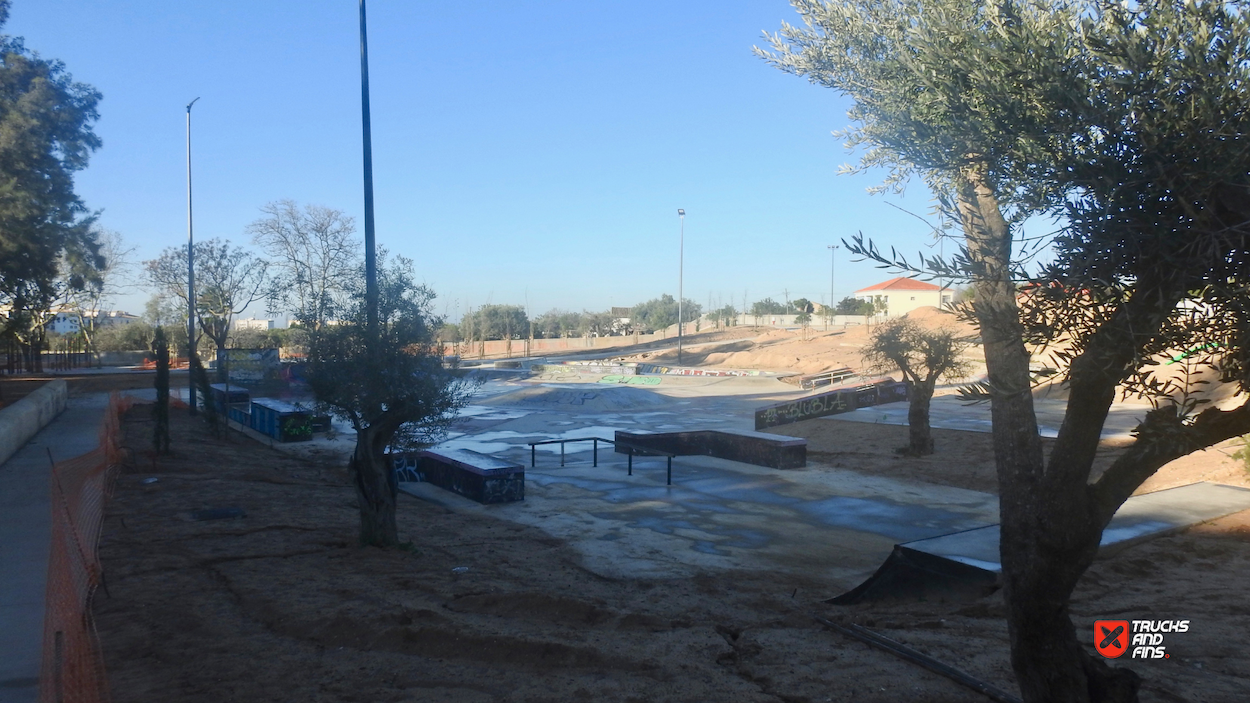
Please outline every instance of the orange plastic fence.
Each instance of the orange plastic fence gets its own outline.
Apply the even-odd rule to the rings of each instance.
[[[189,359],[185,357],[176,357],[170,359],[170,369],[178,369],[189,368]],[[140,365],[140,367],[146,370],[156,369],[156,360],[144,360]]]
[[[134,401],[113,392],[100,431],[100,446],[87,454],[53,465],[51,484],[52,506],[52,536],[46,595],[40,697],[41,703],[86,703],[107,702],[109,698],[102,654],[92,616],[91,601],[102,576],[98,549],[104,506],[116,468],[122,460],[120,437],[121,418]]]

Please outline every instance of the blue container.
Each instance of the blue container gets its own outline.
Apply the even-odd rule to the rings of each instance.
[[[247,404],[249,400],[249,392],[237,385],[221,384],[210,384],[213,402],[212,409],[219,413],[223,412],[231,406],[238,404]]]
[[[258,432],[282,442],[297,441],[311,439],[311,411],[280,400],[265,398],[256,398],[251,402],[250,427]]]

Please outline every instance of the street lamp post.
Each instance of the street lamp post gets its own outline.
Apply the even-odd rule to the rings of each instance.
[[[364,220],[366,287],[366,316],[370,354],[374,348],[378,330],[378,288],[376,270],[373,179],[372,170],[370,104],[369,98],[366,9],[365,0],[359,0],[360,45],[361,57],[362,123],[364,189]]]
[[[832,324],[832,314],[835,309],[834,287],[836,260],[836,250],[841,247],[838,245],[827,245],[831,252],[831,277],[830,300],[830,314],[828,318],[831,321],[827,324]]]
[[[187,197],[188,223],[188,276],[187,291],[188,305],[188,344],[189,362],[195,353],[195,309],[193,231],[192,202],[191,134],[191,109],[198,97],[186,106],[187,116]],[[193,415],[197,414],[196,401],[196,392],[194,367],[189,363],[189,413]]]
[[[683,322],[683,281],[684,259],[684,218],[685,214],[684,209],[678,209],[678,213],[681,223],[680,228],[679,251],[679,291],[678,302],[679,306],[678,314],[678,356],[677,363],[680,365],[682,361],[682,334],[684,325]]]

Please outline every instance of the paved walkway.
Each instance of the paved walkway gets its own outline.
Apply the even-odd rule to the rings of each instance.
[[[65,411],[0,467],[0,703],[32,703],[37,700],[50,532],[50,472],[49,451],[54,460],[59,461],[79,456],[97,447],[99,426],[108,403],[108,393],[69,397]]]

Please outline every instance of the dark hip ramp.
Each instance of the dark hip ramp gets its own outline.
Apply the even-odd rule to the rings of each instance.
[[[999,525],[988,526],[899,544],[879,569],[857,588],[824,602],[843,605],[888,598],[975,599],[992,592],[997,586],[1001,567],[999,560]],[[1192,526],[1250,508],[1250,490],[1240,487],[1201,482],[1132,497],[1123,504],[1103,532],[1098,554],[1107,555],[1136,543],[1182,530]]]
[[[839,605],[847,605],[891,598],[938,600],[975,600],[998,589],[998,573],[961,563],[945,557],[929,554],[898,544],[888,558],[869,579],[850,591],[824,602]]]

